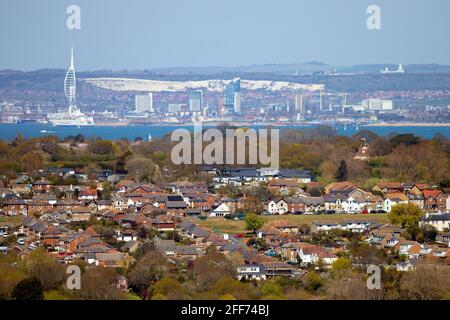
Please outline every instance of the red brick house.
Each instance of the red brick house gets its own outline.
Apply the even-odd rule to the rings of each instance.
[[[27,207],[28,207],[27,210],[28,214],[38,213],[42,213],[46,211],[52,210],[54,207],[53,205],[44,200],[39,200],[33,199],[32,201],[28,202]]]
[[[203,195],[194,196],[191,200],[190,198],[189,205],[190,207],[199,209],[204,211],[211,210],[211,208],[218,202],[218,198],[215,195],[211,194],[201,194]]]
[[[434,189],[426,189],[428,190],[423,190],[424,204],[424,209],[427,210],[446,211],[446,205],[447,197],[442,191]]]
[[[426,183],[417,183],[415,184],[414,184],[410,191],[410,193],[417,195],[423,195],[423,191],[429,189],[430,189],[430,185]]]
[[[371,191],[380,192],[384,194],[401,192],[401,194],[404,190],[402,183],[398,182],[380,182],[376,184],[375,184]]]
[[[287,198],[285,199],[284,199],[288,206],[288,212],[293,213],[305,212],[305,207],[304,202],[297,198]]]
[[[296,191],[300,189],[299,184],[297,180],[283,179],[274,179],[268,182],[268,188],[270,191],[274,191],[282,193],[283,192],[287,192],[292,191],[290,190]]]
[[[97,189],[93,188],[86,188],[88,189],[81,190],[79,193],[78,199],[83,200],[95,200],[98,198]]]
[[[32,187],[32,191],[35,193],[46,193],[51,192],[52,187],[52,183],[50,181],[43,179],[33,182]]]
[[[15,215],[27,215],[28,213],[28,208],[27,204],[23,199],[19,198],[15,199],[10,199],[5,201],[4,204],[3,211],[4,211],[6,215],[14,216]]]

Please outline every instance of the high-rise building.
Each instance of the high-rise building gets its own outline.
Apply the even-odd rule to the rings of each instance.
[[[150,93],[146,95],[136,95],[135,98],[135,111],[138,113],[151,113],[154,111],[153,106],[153,97],[152,93]]]
[[[305,113],[305,109],[303,95],[301,94],[296,94],[295,97],[295,112],[298,114],[304,115]]]
[[[237,79],[233,79],[230,83],[226,85],[224,94],[223,105],[225,109],[226,113],[230,114],[231,113],[239,113],[241,110],[241,97],[240,82],[240,78],[235,78]]]
[[[70,66],[66,74],[64,84],[64,89],[66,97],[68,101],[69,107],[69,113],[72,113],[76,107],[76,77],[75,72],[74,65],[73,46],[71,49],[71,59]]]
[[[63,112],[51,113],[47,114],[47,119],[52,125],[59,126],[89,126],[94,125],[94,121],[92,117],[89,117],[82,113],[80,109],[76,105],[76,78],[74,64],[74,52],[72,46],[71,53],[70,66],[66,74],[64,81],[64,90],[66,97],[68,101],[69,108],[68,112]]]
[[[189,111],[194,112],[201,112],[203,108],[203,91],[201,90],[192,90],[188,92],[188,99]]]

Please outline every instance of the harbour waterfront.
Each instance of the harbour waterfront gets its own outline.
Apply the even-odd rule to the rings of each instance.
[[[193,130],[193,125],[188,125],[172,126],[168,125],[154,126],[143,125],[127,126],[100,126],[78,127],[62,127],[45,124],[29,123],[22,124],[0,124],[0,139],[5,140],[10,140],[15,138],[20,134],[27,138],[39,137],[43,136],[54,135],[60,138],[64,138],[68,136],[81,134],[88,138],[95,137],[114,140],[125,138],[129,140],[133,140],[138,137],[145,139],[150,135],[156,139],[170,133],[177,128],[184,128],[189,130]],[[338,134],[346,136],[350,136],[363,129],[369,130],[379,135],[384,136],[393,133],[401,134],[410,133],[420,137],[430,139],[438,133],[450,139],[450,127],[433,125],[427,126],[382,126],[361,126],[359,127],[347,125],[346,127],[340,125],[336,127]],[[277,129],[302,129],[313,126],[290,126],[276,126]],[[206,124],[203,128],[209,128]],[[257,128],[255,125],[251,127]]]

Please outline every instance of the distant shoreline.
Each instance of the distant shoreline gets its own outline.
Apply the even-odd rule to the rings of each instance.
[[[418,123],[410,122],[406,123],[402,122],[403,123],[382,123],[370,124],[362,125],[362,127],[409,127],[413,126],[422,127],[449,127],[450,123]]]

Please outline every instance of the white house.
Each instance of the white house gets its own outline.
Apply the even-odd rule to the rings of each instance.
[[[320,246],[310,245],[302,246],[298,248],[297,254],[300,261],[304,264],[315,264],[322,260],[326,265],[330,265],[337,260],[337,256],[332,253],[327,251]]]
[[[427,225],[433,226],[436,230],[440,232],[449,231],[450,229],[450,213],[427,213],[420,219],[419,224],[420,226]]]
[[[224,216],[232,213],[230,208],[227,204],[223,203],[209,213],[210,218],[211,217],[215,217]]]
[[[387,212],[390,212],[393,207],[394,206],[400,204],[407,204],[408,202],[408,201],[398,198],[388,198],[384,200],[384,205],[383,210]]]
[[[245,265],[237,267],[237,279],[240,280],[266,280],[266,274],[264,266],[260,265]]]
[[[281,199],[282,200],[274,201],[276,200],[271,200],[268,204],[268,206],[267,211],[272,214],[277,214],[282,215],[287,213],[288,211],[288,206],[287,202]]]
[[[327,232],[334,229],[347,230],[356,233],[362,233],[368,230],[373,223],[369,221],[357,220],[347,220],[340,223],[323,221],[321,222],[313,221],[311,226],[311,230],[313,233],[322,231]]]
[[[127,231],[129,230],[123,231],[119,230],[117,231],[117,235],[116,237],[117,241],[122,241],[126,242],[133,241],[137,241],[137,236],[135,232],[131,230]]]

